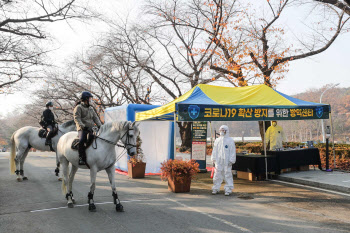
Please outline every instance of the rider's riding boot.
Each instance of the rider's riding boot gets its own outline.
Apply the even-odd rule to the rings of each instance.
[[[52,133],[53,135],[52,131],[49,131],[46,137],[45,145],[51,145],[52,143],[51,139],[52,137]]]
[[[79,158],[79,165],[86,165],[86,155],[85,148],[83,144],[79,144],[78,146]]]

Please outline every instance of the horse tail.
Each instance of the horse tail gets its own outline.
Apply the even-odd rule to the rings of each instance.
[[[62,168],[62,183],[61,190],[63,195],[66,195],[67,191],[67,186],[65,182],[65,177],[68,177],[69,180],[69,165],[68,160],[64,162],[62,161],[61,160]],[[65,159],[64,156],[63,158]],[[66,165],[66,170],[65,168]],[[66,174],[63,173],[65,172]]]
[[[16,151],[16,144],[14,138],[16,131],[12,134],[11,138],[11,142],[10,159],[10,173],[13,174],[15,173],[16,167],[15,161]]]
[[[67,191],[67,185],[66,187],[64,176],[62,179],[62,184],[61,188],[63,196],[64,195],[66,195]]]

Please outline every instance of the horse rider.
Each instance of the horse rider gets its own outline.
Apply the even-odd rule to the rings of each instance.
[[[91,93],[87,91],[82,91],[80,100],[74,109],[73,117],[77,127],[79,139],[78,151],[79,153],[79,165],[86,165],[86,154],[84,145],[87,140],[87,135],[92,131],[92,127],[96,124],[99,129],[102,124],[100,120],[95,111],[92,105],[93,103],[93,97]]]
[[[52,111],[53,111],[53,103],[50,101],[46,103],[46,109],[44,110],[42,115],[40,124],[48,131],[46,138],[45,145],[51,145],[52,142],[51,139],[53,137],[55,126],[56,124],[54,115]]]

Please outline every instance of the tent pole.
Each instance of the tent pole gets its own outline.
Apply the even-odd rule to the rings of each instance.
[[[334,166],[333,170],[334,169],[336,168],[336,164],[335,149],[334,135],[333,126],[332,115],[330,112],[329,117],[330,115],[331,130],[333,145],[333,150],[334,162]]]
[[[213,144],[212,131],[212,123],[210,120],[210,129],[211,137],[210,138],[211,146],[213,149]]]
[[[174,161],[176,158],[176,111],[174,111]]]
[[[267,156],[266,147],[265,132],[265,119],[263,122],[263,140],[264,152],[265,160],[266,176],[266,180],[268,180],[267,163]]]

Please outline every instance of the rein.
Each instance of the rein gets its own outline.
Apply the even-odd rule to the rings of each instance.
[[[97,139],[99,139],[108,143],[119,147],[124,148],[124,149],[116,158],[116,162],[121,159],[124,155],[128,146],[135,147],[137,146],[130,143],[129,142],[129,131],[134,129],[127,128],[129,129],[123,134],[123,135],[120,139],[120,140],[124,137],[126,136],[126,143],[123,145],[121,145],[117,143],[113,142],[103,138],[96,134],[94,135],[95,137],[95,148],[92,143],[92,145],[93,149],[97,149]]]
[[[110,144],[114,144],[113,145],[122,147],[124,146],[121,146],[116,143],[100,137],[98,135],[94,135],[95,137],[96,148],[93,149],[97,149],[97,146],[96,139],[99,139],[104,141]]]
[[[129,141],[129,131],[134,129],[128,129],[123,135],[120,139],[120,141],[123,137],[127,136],[126,139],[126,143],[123,145],[121,145],[117,143],[113,142],[103,138],[98,135],[95,134],[94,137],[95,135],[95,142],[96,148],[93,149],[97,149],[97,146],[96,139],[99,139],[108,143],[125,149],[129,146],[136,147],[136,145],[130,144]]]

